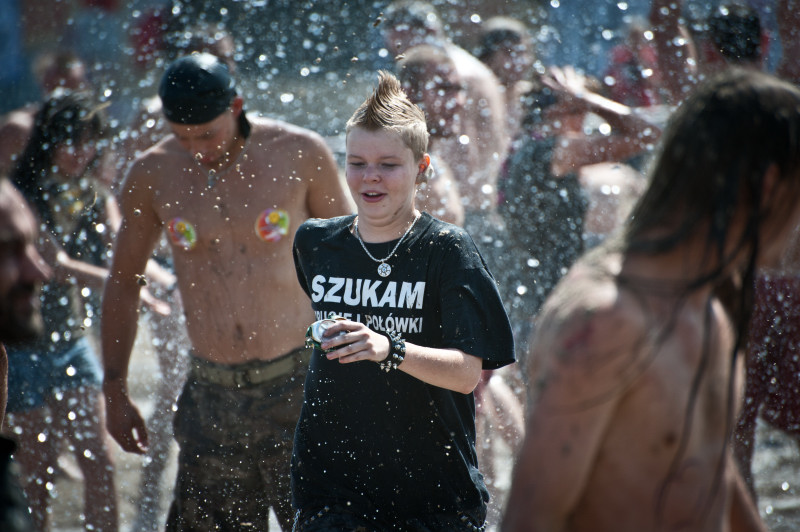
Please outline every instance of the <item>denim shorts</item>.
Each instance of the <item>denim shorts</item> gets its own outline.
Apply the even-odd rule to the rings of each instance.
[[[102,369],[97,356],[88,338],[82,337],[73,342],[62,344],[51,351],[44,352],[27,349],[23,346],[6,346],[9,362],[7,411],[11,413],[28,411],[43,407],[54,394],[84,386],[99,387],[102,381]]]

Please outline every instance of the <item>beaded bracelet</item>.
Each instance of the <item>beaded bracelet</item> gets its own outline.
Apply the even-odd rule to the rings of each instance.
[[[387,372],[391,370],[396,370],[403,361],[405,356],[406,350],[405,342],[398,332],[394,331],[386,331],[390,341],[390,347],[388,355],[379,364],[380,369]]]

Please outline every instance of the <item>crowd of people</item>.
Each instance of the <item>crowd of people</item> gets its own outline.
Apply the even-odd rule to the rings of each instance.
[[[3,530],[52,530],[52,485],[64,474],[62,455],[72,455],[84,482],[84,528],[112,532],[122,529],[112,446],[144,457],[133,531],[268,530],[271,513],[283,531],[396,530],[767,530],[758,512],[751,468],[757,417],[796,436],[799,419],[795,319],[800,312],[797,270],[800,236],[800,62],[791,54],[800,28],[798,0],[777,0],[782,61],[769,73],[764,60],[768,40],[757,11],[740,3],[718,6],[703,20],[692,19],[670,0],[652,0],[649,19],[632,19],[602,78],[540,61],[530,21],[496,15],[478,23],[471,48],[457,43],[431,3],[397,0],[384,7],[375,22],[392,63],[345,123],[343,161],[318,131],[251,110],[237,77],[236,38],[218,23],[168,24],[156,93],[143,101],[128,124],[114,126],[81,57],[68,50],[47,50],[36,65],[43,98],[0,118],[0,429]],[[139,327],[154,336],[159,367],[152,415],[146,419],[128,388]],[[177,474],[166,518],[159,510],[167,456],[177,443]]]

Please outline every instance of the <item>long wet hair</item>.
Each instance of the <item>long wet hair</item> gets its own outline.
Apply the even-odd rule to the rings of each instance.
[[[107,129],[101,106],[94,102],[89,93],[56,90],[36,114],[32,133],[24,151],[17,161],[13,174],[14,183],[37,210],[43,221],[49,225],[52,217],[47,199],[46,181],[54,172],[54,156],[57,147],[64,145],[77,145],[87,142],[99,142],[107,138]]]
[[[712,287],[734,321],[736,335],[730,361],[731,375],[728,385],[728,435],[732,432],[735,365],[747,333],[763,221],[778,220],[792,212],[800,195],[800,90],[772,76],[752,70],[731,69],[699,86],[675,113],[661,140],[661,149],[650,172],[650,185],[634,208],[622,238],[623,252],[651,255],[665,253],[698,236],[706,240],[705,262],[711,269],[687,283],[682,296],[686,297],[699,288]],[[662,489],[659,511],[686,449],[699,388],[709,361],[710,347],[707,337],[689,396],[681,441]],[[777,181],[790,185],[784,198],[774,198],[767,207],[762,202],[765,175],[773,165],[777,170]],[[717,490],[722,477],[725,451],[722,447],[714,485]],[[731,234],[731,227],[741,227],[740,235]],[[706,311],[706,326],[710,325],[710,305]],[[672,327],[668,323],[661,337]]]
[[[707,247],[719,264],[716,269],[692,284],[699,286],[714,282],[723,276],[738,255],[745,251],[752,259],[758,250],[759,227],[765,216],[761,203],[764,176],[772,164],[778,168],[778,181],[789,181],[800,191],[800,90],[772,76],[751,70],[732,69],[703,84],[679,107],[662,137],[661,149],[651,170],[649,186],[632,211],[624,236],[624,248],[633,252],[655,254],[670,251],[695,234],[699,227],[707,226]],[[744,231],[734,249],[726,253],[726,244],[734,217],[739,217],[744,212],[746,220]],[[652,232],[666,227],[672,229],[652,237]],[[788,210],[794,206],[787,202],[782,207]]]

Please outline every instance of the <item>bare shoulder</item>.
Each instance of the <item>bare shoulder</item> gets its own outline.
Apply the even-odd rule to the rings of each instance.
[[[30,106],[24,108],[13,110],[0,117],[0,132],[22,131],[26,133],[30,132],[33,127],[36,111],[36,107]]]
[[[123,182],[123,196],[133,193],[138,195],[145,192],[156,193],[164,181],[164,175],[171,175],[176,176],[185,166],[184,162],[189,162],[188,155],[172,134],[170,134],[135,157],[133,161],[129,166]]]
[[[25,108],[14,110],[0,117],[0,171],[7,172],[11,170],[13,161],[24,151],[34,125],[34,119],[36,111],[36,107],[30,106]]]
[[[530,354],[532,368],[541,376],[543,372],[551,373],[555,372],[573,379],[598,379],[604,376],[612,379],[639,356],[639,348],[647,330],[646,318],[635,298],[618,284],[614,271],[616,258],[610,257],[598,263],[583,259],[575,265],[551,294],[537,319],[536,332]]]
[[[329,151],[323,137],[314,131],[304,127],[279,120],[257,116],[252,117],[248,114],[248,119],[252,124],[251,141],[263,146],[278,145],[286,149],[302,151],[312,153],[316,150],[324,150]]]

